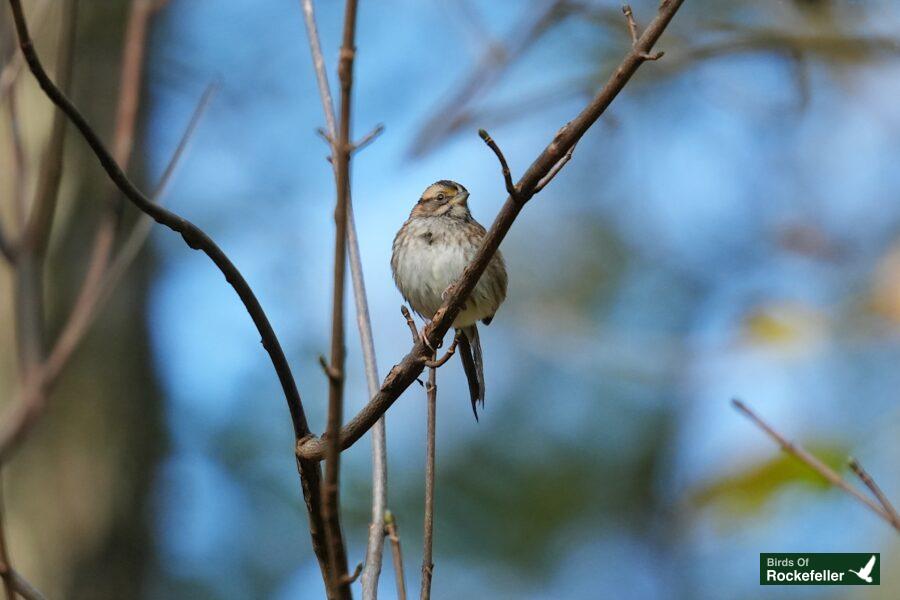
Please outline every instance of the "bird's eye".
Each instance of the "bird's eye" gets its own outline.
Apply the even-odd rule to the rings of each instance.
[[[443,201],[445,198],[445,194],[443,193],[439,193],[437,196],[437,200],[439,201]]]

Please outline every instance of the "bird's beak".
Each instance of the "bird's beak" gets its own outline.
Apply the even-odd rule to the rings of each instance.
[[[455,206],[460,205],[467,206],[467,200],[469,196],[469,191],[462,191],[455,196],[451,201],[451,204]]]

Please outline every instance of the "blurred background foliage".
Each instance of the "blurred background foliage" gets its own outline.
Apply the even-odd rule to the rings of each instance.
[[[882,552],[882,586],[876,589],[770,588],[769,596],[895,598],[900,549],[891,528],[790,459],[728,405],[735,395],[838,469],[852,453],[899,499],[900,357],[900,6],[890,1],[817,0],[687,1],[660,43],[667,56],[645,66],[578,147],[569,166],[523,213],[502,247],[511,273],[509,299],[484,335],[488,394],[485,418],[473,423],[456,361],[439,373],[435,598],[757,598],[759,551]],[[290,424],[274,376],[248,319],[216,271],[174,235],[157,230],[141,260],[105,310],[55,394],[53,410],[3,475],[13,563],[54,598],[317,598],[323,596],[292,461]],[[603,1],[394,0],[361,3],[354,130],[360,135],[382,121],[388,131],[354,160],[353,192],[381,374],[407,350],[408,338],[388,268],[391,239],[423,188],[436,179],[458,179],[471,190],[474,216],[487,225],[503,200],[503,183],[493,157],[473,132],[487,127],[519,174],[606,79],[630,43],[618,3]],[[146,190],[157,180],[202,90],[214,79],[222,83],[165,201],[214,235],[252,282],[286,346],[314,428],[323,428],[326,384],[315,359],[328,347],[329,274],[333,181],[315,130],[322,120],[297,0],[171,0],[152,22],[138,151],[132,169]],[[69,135],[62,215],[55,225],[48,284],[51,324],[61,320],[78,284],[106,182],[81,141]],[[418,580],[424,452],[424,392],[413,385],[389,411],[390,506],[399,524],[412,589]],[[81,2],[74,96],[107,139],[111,131],[123,25],[129,2]],[[351,563],[363,558],[370,488],[367,438],[345,453],[343,502]],[[37,161],[51,112],[27,76],[16,87],[32,163]],[[348,414],[367,400],[355,329],[349,328]],[[317,6],[327,58],[336,59],[342,6],[323,2]],[[0,347],[13,348],[9,293],[0,294]],[[40,29],[39,50],[50,60],[58,16],[52,9]],[[14,390],[14,358],[4,351],[0,364],[1,389]],[[654,1],[633,3],[638,23],[650,22]],[[8,58],[12,39],[4,9],[0,50]],[[381,594],[394,597],[393,574],[385,569]],[[2,172],[11,167],[8,143],[0,146]]]

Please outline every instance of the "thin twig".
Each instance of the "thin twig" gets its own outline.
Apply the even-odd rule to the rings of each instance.
[[[848,462],[851,469],[876,498],[890,518],[891,523],[897,528],[900,523],[900,516],[893,505],[877,484],[872,477],[855,458],[851,458]]]
[[[758,416],[745,404],[737,399],[733,399],[732,403],[734,407],[747,417],[777,443],[784,451],[800,460],[836,487],[840,488],[858,500],[888,522],[900,532],[900,521],[894,521],[886,510],[878,504],[847,483],[840,475],[802,447],[788,440]]]
[[[362,571],[363,567],[363,563],[358,563],[355,568],[353,573],[349,575],[345,575],[345,580],[347,584],[351,584],[355,582],[359,577]]]
[[[384,516],[385,532],[391,544],[393,563],[395,574],[395,582],[397,590],[397,600],[406,600],[407,595],[400,538],[396,520],[391,511],[386,511]]]
[[[12,221],[19,230],[23,230],[27,209],[27,165],[21,133],[21,127],[18,109],[18,101],[15,93],[9,95],[8,108],[9,117],[11,169],[10,175],[13,179]],[[11,265],[15,261],[17,250],[11,235],[6,233],[1,221],[0,223],[0,252]]]
[[[631,8],[629,5],[625,4],[622,9],[625,16],[631,39],[632,47],[637,48],[640,36],[639,32],[639,28],[637,24]],[[646,51],[639,51],[638,55],[641,59],[653,61],[660,59],[664,56],[664,51],[659,51],[652,54]]]
[[[12,170],[11,176],[14,177],[13,190],[13,221],[20,230],[24,229],[28,211],[27,186],[29,173],[28,164],[21,126],[21,117],[19,113],[18,97],[16,93],[10,93],[8,100],[8,104]]]
[[[485,143],[495,154],[500,164],[506,190],[510,197],[514,198],[518,198],[518,192],[512,179],[510,169],[506,159],[499,147],[485,129],[479,129],[479,135]]]
[[[146,215],[142,214],[110,264],[103,278],[100,302],[107,298],[136,258],[148,237],[154,223],[153,219]],[[158,204],[162,203],[173,179],[174,175],[201,120],[216,93],[220,87],[220,82],[216,79],[207,86],[199,100],[185,129],[159,180],[153,195],[153,201]]]
[[[329,380],[329,395],[327,429],[328,442],[325,469],[325,483],[322,489],[322,507],[329,561],[329,589],[335,598],[347,598],[351,596],[347,575],[347,561],[340,521],[340,429],[343,420],[345,348],[344,323],[344,300],[347,240],[347,212],[350,184],[349,166],[352,149],[350,142],[352,89],[358,0],[346,0],[343,35],[338,67],[340,87],[340,117],[337,131],[338,137],[333,146],[337,196],[334,215],[335,225],[331,351],[330,366],[334,374]]]
[[[380,418],[372,430],[372,460],[373,468],[372,514],[362,578],[364,600],[374,600],[377,595],[377,585],[382,563],[383,541],[383,517],[387,500],[387,471],[386,434],[384,420]],[[356,312],[369,395],[377,393],[379,381],[372,330],[352,203],[352,195],[348,185],[346,202],[348,251]],[[334,107],[317,28],[312,0],[302,0],[306,30],[327,128],[327,132],[321,132],[331,146],[333,157],[335,153],[334,141],[338,135]],[[331,160],[337,186],[338,174],[336,162]],[[365,138],[355,145],[357,152],[366,141]],[[377,131],[370,141],[381,132]]]
[[[63,169],[63,162],[67,121],[61,111],[54,110],[49,140],[41,161],[37,187],[30,215],[26,216],[22,206],[23,233],[17,247],[14,293],[16,336],[21,380],[26,379],[30,370],[36,367],[44,358],[44,292],[43,288],[45,255],[58,199]],[[60,39],[57,50],[60,86],[64,93],[69,90],[74,60],[74,50],[77,13],[77,0],[70,0],[62,4],[63,12]]]
[[[383,133],[385,128],[383,124],[379,124],[358,141],[352,144],[352,151],[355,153],[360,151],[372,143]]]
[[[550,183],[553,179],[569,161],[572,157],[576,146],[572,146],[566,153],[553,167],[536,185],[534,193],[536,194],[543,190],[546,185]]]
[[[120,70],[120,91],[116,112],[116,126],[112,149],[112,155],[121,168],[127,171],[132,153],[138,112],[148,25],[151,16],[159,7],[151,0],[132,0],[128,20],[126,25]]]
[[[11,572],[11,578],[16,592],[26,600],[46,600],[46,597],[17,571],[13,570]]]
[[[150,0],[132,0],[124,37],[120,71],[120,83],[112,145],[112,157],[124,172],[127,168],[133,153],[136,125],[143,74],[147,35],[150,18],[161,5]],[[89,328],[104,293],[104,282],[111,282],[108,277],[122,213],[122,201],[114,185],[94,238],[86,273],[69,320],[75,331],[80,331],[79,338],[71,340],[74,346]],[[34,219],[36,226],[32,234],[38,242],[46,243],[54,211],[45,217],[48,223],[42,227],[39,218]],[[65,117],[60,110],[56,112],[65,123]],[[177,159],[169,164],[177,163]],[[158,192],[154,200],[158,199]]]
[[[414,320],[413,319],[408,308],[404,305],[401,305],[401,313],[404,317],[409,328],[411,333],[413,344],[419,343],[420,339],[420,335]]]
[[[22,69],[24,62],[22,55],[14,52],[0,71],[0,102],[11,91]],[[29,17],[29,21],[36,23],[35,30],[40,32],[47,21],[46,16],[50,7],[53,3],[48,0],[40,0],[36,5]]]
[[[632,45],[637,44],[639,38],[638,27],[631,8],[630,5],[624,4],[622,8],[626,21],[630,35]]]
[[[424,521],[422,576],[420,595],[420,600],[429,600],[431,592],[431,584],[434,566],[433,559],[434,498],[435,472],[435,443],[437,386],[436,381],[436,368],[430,366],[428,380],[426,385],[427,409],[426,453],[425,472],[425,498]]]
[[[664,0],[656,17],[640,37],[637,48],[632,48],[613,72],[606,84],[576,118],[560,131],[529,167],[516,186],[519,191],[519,199],[507,198],[477,253],[460,278],[446,291],[445,300],[434,316],[424,339],[420,339],[403,359],[390,370],[379,391],[341,430],[340,447],[346,449],[355,443],[388,409],[404,390],[418,378],[431,354],[427,342],[433,347],[438,344],[450,327],[518,215],[534,194],[537,185],[581,138],[588,129],[596,122],[638,69],[645,62],[638,54],[651,50],[684,0]],[[320,438],[310,438],[297,446],[298,456],[311,460],[321,460],[324,455],[325,442]]]

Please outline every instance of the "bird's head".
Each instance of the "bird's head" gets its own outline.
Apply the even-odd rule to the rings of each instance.
[[[465,187],[458,183],[447,180],[441,180],[431,185],[425,190],[412,212],[412,216],[422,217],[427,216],[449,216],[459,218],[468,218],[470,215],[467,201],[469,194]]]

